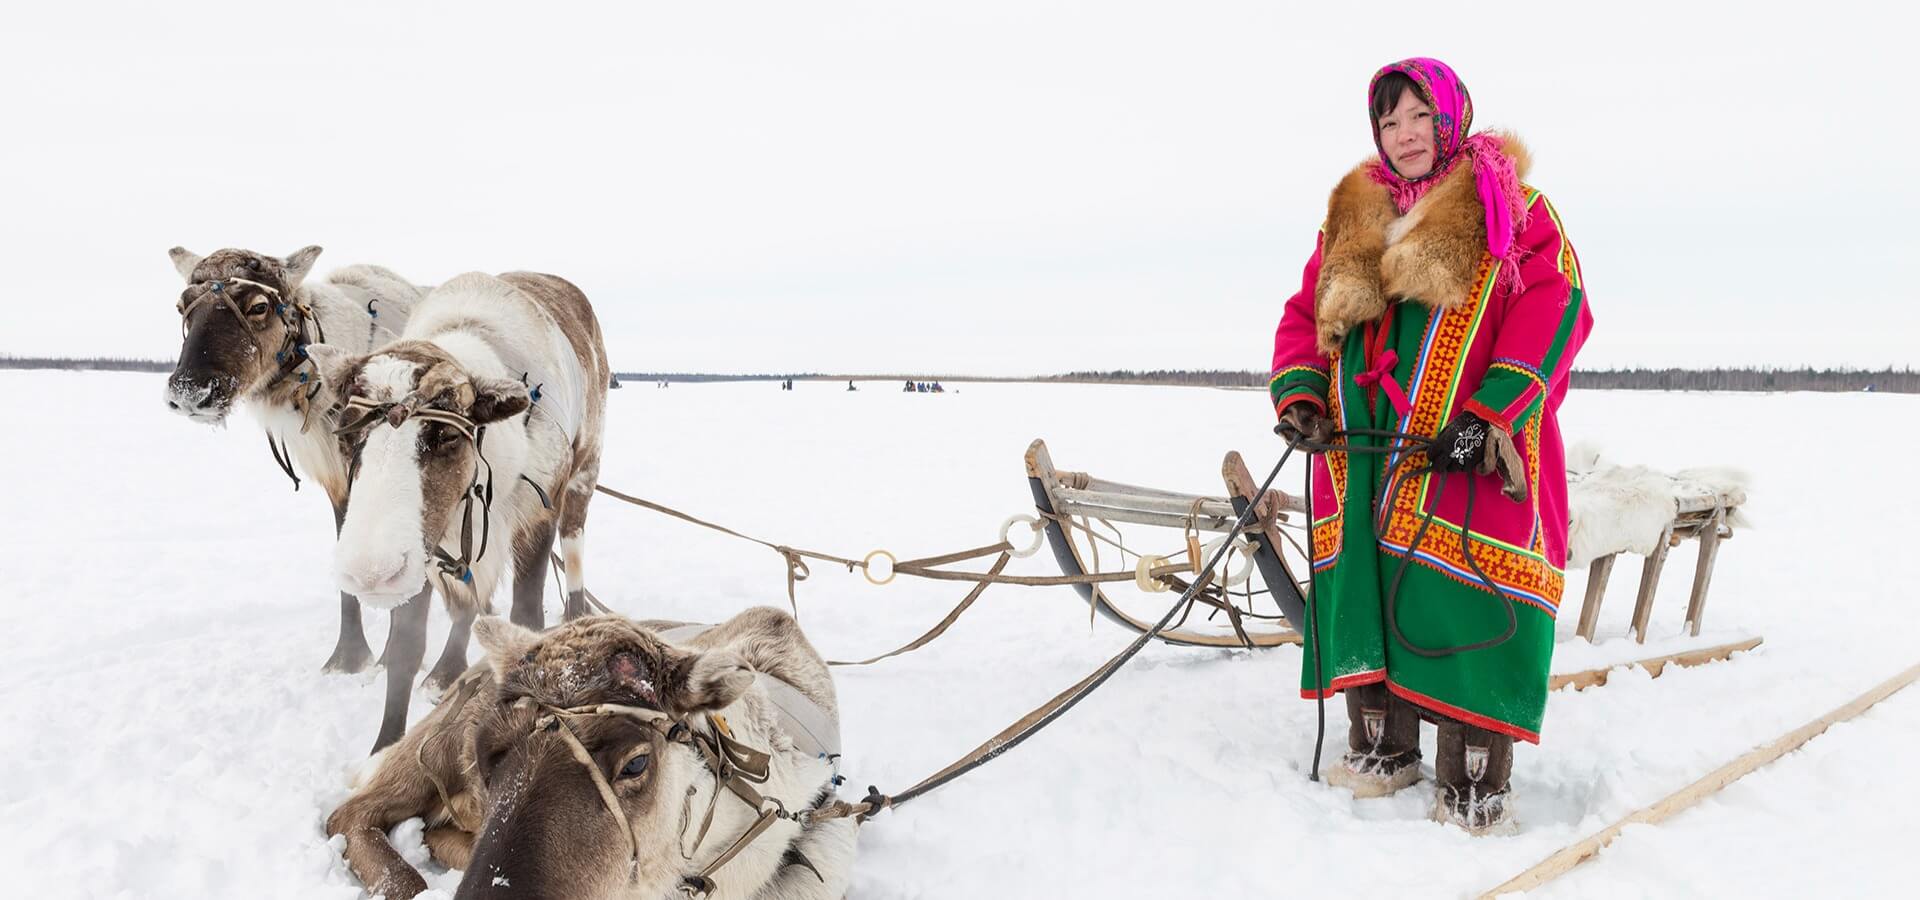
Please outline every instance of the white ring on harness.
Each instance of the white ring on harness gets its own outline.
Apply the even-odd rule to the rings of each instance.
[[[896,574],[894,567],[897,561],[895,557],[889,552],[884,550],[875,550],[866,556],[862,563],[863,574],[869,582],[877,586],[888,584],[895,578]],[[876,557],[886,557],[885,578],[875,577],[873,563]]]
[[[1014,525],[1023,523],[1029,526],[1033,533],[1032,545],[1024,549],[1011,549],[1007,551],[1013,558],[1027,558],[1037,553],[1044,541],[1042,520],[1035,517],[1024,515],[1015,515],[1008,518],[1001,527],[1000,534],[1002,541],[1010,545],[1013,543],[1009,535]]]
[[[1232,573],[1225,575],[1224,586],[1231,587],[1246,583],[1250,577],[1254,564],[1253,552],[1246,538],[1237,538],[1225,556],[1223,570]],[[1210,559],[1226,539],[1224,536],[1206,544],[1203,553],[1204,557]],[[1232,560],[1235,553],[1240,555],[1242,564],[1238,572],[1232,572]]]
[[[1135,571],[1134,582],[1140,590],[1150,593],[1158,593],[1170,590],[1170,585],[1152,575],[1151,570],[1166,563],[1165,557],[1156,555],[1146,555],[1141,557]]]

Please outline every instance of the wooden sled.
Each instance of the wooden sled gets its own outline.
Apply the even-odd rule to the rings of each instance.
[[[1056,469],[1043,440],[1035,440],[1026,451],[1025,463],[1035,507],[1045,521],[1046,539],[1063,573],[1079,576],[1095,572],[1097,546],[1078,522],[1117,522],[1193,532],[1224,533],[1250,504],[1258,506],[1247,533],[1256,569],[1281,616],[1271,620],[1278,630],[1248,633],[1249,642],[1235,634],[1203,632],[1185,628],[1164,630],[1158,639],[1176,645],[1210,647],[1273,647],[1302,642],[1295,623],[1304,622],[1306,581],[1293,573],[1307,569],[1297,550],[1290,561],[1279,526],[1291,516],[1305,517],[1304,501],[1275,488],[1256,499],[1257,484],[1238,452],[1228,452],[1221,467],[1226,494],[1218,497],[1180,493],[1101,479],[1088,473]],[[1687,649],[1651,658],[1624,658],[1595,669],[1553,673],[1549,686],[1555,690],[1569,686],[1579,690],[1605,685],[1611,672],[1635,666],[1658,678],[1668,666],[1689,667],[1728,659],[1735,653],[1752,650],[1762,642],[1757,636],[1729,643]],[[1124,610],[1101,584],[1085,583],[1073,586],[1093,612],[1138,634],[1151,630],[1154,620]],[[1724,528],[1725,511],[1682,509],[1673,533],[1698,536],[1711,546],[1717,530]],[[1583,616],[1580,637],[1588,637],[1589,616]],[[1135,591],[1130,584],[1114,590]],[[1643,613],[1636,609],[1636,625]]]
[[[1303,620],[1305,582],[1292,574],[1293,566],[1286,560],[1278,525],[1290,513],[1304,512],[1304,502],[1276,489],[1259,498],[1253,496],[1257,487],[1238,453],[1228,453],[1222,465],[1228,496],[1208,496],[1180,493],[1104,480],[1086,473],[1056,470],[1043,440],[1034,440],[1025,454],[1026,469],[1035,506],[1045,521],[1046,538],[1063,573],[1080,576],[1095,571],[1099,545],[1088,530],[1062,523],[1124,523],[1179,529],[1188,534],[1226,532],[1249,505],[1257,505],[1254,521],[1244,533],[1253,552],[1253,565],[1278,610],[1276,615],[1264,617],[1276,630],[1246,631],[1245,635],[1207,632],[1179,626],[1163,631],[1158,639],[1175,645],[1213,647],[1270,647],[1301,642],[1293,623]],[[1114,602],[1100,584],[1088,583],[1073,585],[1094,612],[1139,634],[1151,630],[1155,621],[1131,613]]]

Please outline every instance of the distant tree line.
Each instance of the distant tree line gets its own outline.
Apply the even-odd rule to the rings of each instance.
[[[1920,393],[1920,371],[1905,369],[1860,370],[1801,368],[1723,368],[1705,369],[1651,368],[1575,370],[1572,386],[1584,389],[1721,391],[1795,391]],[[808,373],[766,374],[661,373],[616,372],[619,381],[724,382],[753,381],[904,381],[1089,383],[1261,388],[1268,382],[1267,373],[1246,370],[1120,369],[1027,377],[979,377],[923,374],[859,375]],[[0,369],[31,369],[168,372],[174,367],[172,362],[116,357],[40,357],[0,356]]]
[[[33,369],[159,372],[170,372],[174,367],[174,363],[163,361],[116,357],[34,357],[0,356],[0,369]]]
[[[1629,369],[1575,370],[1571,386],[1584,389],[1731,391],[1818,391],[1839,392],[1872,391],[1920,393],[1920,371],[1909,369],[1858,370],[1801,368]],[[1213,370],[1111,370],[1075,372],[1032,379],[1045,382],[1066,382],[1189,385],[1224,387],[1265,387],[1269,375],[1255,371]]]
[[[1839,392],[1879,391],[1905,393],[1920,393],[1920,371],[1907,369],[1856,370],[1802,368],[1790,369],[1756,368],[1575,370],[1572,387],[1587,389],[1747,391],[1806,391]]]
[[[1179,370],[1157,369],[1140,371],[1128,370],[1084,371],[1037,377],[1034,381],[1049,382],[1139,384],[1151,384],[1226,387],[1264,387],[1268,379],[1268,374],[1250,371],[1228,370]]]

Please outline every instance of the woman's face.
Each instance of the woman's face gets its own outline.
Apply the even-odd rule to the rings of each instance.
[[[1376,124],[1380,143],[1396,171],[1402,178],[1417,179],[1431,172],[1435,162],[1434,132],[1431,109],[1414,90],[1405,90],[1394,110],[1380,118]]]

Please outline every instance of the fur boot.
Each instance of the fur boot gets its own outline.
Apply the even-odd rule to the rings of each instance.
[[[1420,777],[1419,718],[1414,706],[1390,693],[1383,683],[1344,690],[1349,716],[1349,750],[1338,763],[1327,770],[1325,776],[1329,784],[1350,788],[1356,798],[1370,798],[1388,795],[1417,781]]]
[[[1439,724],[1437,757],[1435,762],[1437,786],[1433,819],[1460,827],[1472,835],[1513,834],[1518,828],[1509,804],[1513,738],[1459,722],[1444,720]]]

